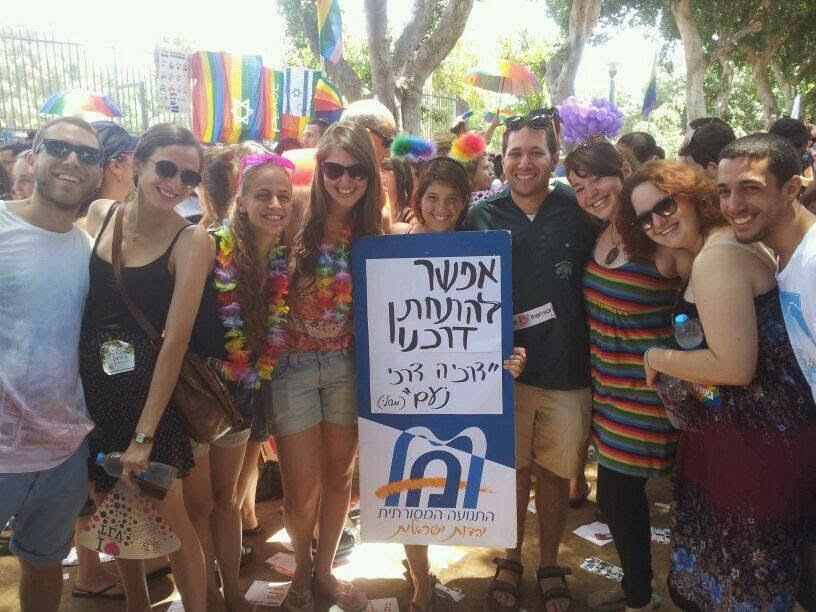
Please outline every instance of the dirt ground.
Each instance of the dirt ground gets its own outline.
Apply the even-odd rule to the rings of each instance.
[[[598,546],[572,533],[577,527],[595,521],[595,464],[588,464],[587,475],[594,489],[589,502],[579,509],[570,510],[560,553],[560,564],[572,568],[572,575],[568,580],[574,599],[573,610],[587,610],[586,597],[593,591],[616,586],[608,579],[588,572],[578,567],[587,558],[593,556],[619,565],[614,543]],[[356,586],[366,591],[371,599],[396,597],[402,610],[408,610],[408,589],[402,574],[402,546],[393,544],[364,544],[355,548],[346,564],[335,570],[341,578],[353,580]],[[487,610],[484,599],[494,567],[491,561],[500,551],[457,547],[430,547],[432,569],[443,583],[461,590],[465,596],[454,608],[463,611]],[[241,570],[242,587],[248,589],[254,580],[285,582],[286,577],[272,570],[264,561],[277,552],[286,550],[281,541],[282,516],[280,499],[258,503],[258,516],[263,529],[261,534],[245,539],[254,549],[254,559]],[[538,565],[535,515],[528,511],[527,538],[524,549],[523,607],[530,611],[541,609],[535,583],[535,569]],[[72,598],[71,593],[76,567],[65,567],[66,578],[60,609],[69,612],[123,610],[122,602]],[[14,557],[0,557],[0,612],[19,610],[17,594],[18,566]],[[670,483],[666,480],[652,480],[648,486],[653,527],[669,527],[669,510],[657,504],[668,504],[670,496]],[[653,543],[652,552],[656,591],[663,599],[662,610],[674,610],[666,591],[665,581],[669,563],[670,545]],[[165,611],[177,593],[171,576],[151,580],[150,589],[155,611]],[[318,610],[326,610],[329,606],[319,605]]]

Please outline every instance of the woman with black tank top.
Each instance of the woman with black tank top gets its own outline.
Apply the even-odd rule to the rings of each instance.
[[[215,255],[214,241],[203,228],[193,227],[173,210],[199,182],[202,159],[201,146],[190,131],[178,125],[162,124],[147,129],[133,155],[137,193],[124,207],[121,251],[123,283],[128,295],[155,328],[164,332],[162,345],[158,353],[127,308],[113,277],[112,248],[116,205],[112,206],[99,227],[107,201],[94,202],[89,212],[88,231],[98,234],[90,265],[91,282],[80,343],[80,368],[87,404],[96,425],[91,442],[92,454],[122,451],[125,474],[138,473],[152,460],[177,467],[182,479],[194,465],[190,441],[170,400],[188,344],[206,279]],[[162,500],[152,501],[181,542],[181,548],[170,555],[172,570],[187,612],[206,609],[205,566],[200,544],[183,504],[181,479]],[[129,611],[151,608],[141,561],[118,560]],[[98,505],[116,482],[98,466],[91,466],[90,473]],[[103,354],[103,346],[116,348],[125,357],[124,362],[107,360]]]

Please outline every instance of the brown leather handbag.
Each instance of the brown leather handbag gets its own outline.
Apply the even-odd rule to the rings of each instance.
[[[241,418],[232,398],[225,388],[217,374],[201,357],[188,350],[185,354],[178,380],[172,395],[171,402],[176,408],[180,420],[188,436],[199,443],[210,443],[241,422]],[[163,339],[138,307],[128,296],[123,282],[121,269],[122,239],[122,229],[125,204],[116,203],[112,250],[112,260],[114,277],[124,302],[133,317],[151,341],[158,351],[162,345]]]

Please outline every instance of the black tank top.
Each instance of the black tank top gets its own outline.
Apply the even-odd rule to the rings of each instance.
[[[156,330],[161,333],[164,329],[174,287],[174,278],[168,269],[168,261],[179,234],[191,225],[186,225],[177,232],[163,254],[151,262],[143,266],[131,267],[122,267],[123,283],[130,298],[141,310]],[[140,327],[130,314],[121,296],[113,275],[113,265],[103,260],[97,253],[98,237],[90,261],[90,289],[86,305],[84,324],[107,330],[120,330],[141,331]],[[107,215],[98,236],[103,234],[115,210],[113,205]]]

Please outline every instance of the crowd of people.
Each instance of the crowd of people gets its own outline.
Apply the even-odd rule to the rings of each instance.
[[[673,475],[670,595],[681,610],[784,610],[813,605],[816,481],[816,218],[805,205],[816,200],[809,127],[796,119],[780,119],[766,132],[740,137],[720,118],[695,119],[673,162],[646,132],[625,133],[617,142],[598,136],[565,148],[557,109],[539,109],[503,120],[500,156],[486,153],[498,120],[483,135],[460,120],[437,145],[398,135],[393,115],[380,103],[369,100],[351,103],[338,123],[310,122],[300,143],[279,143],[274,152],[261,143],[203,147],[188,129],[174,124],[156,124],[136,139],[115,124],[62,116],[40,128],[29,147],[3,146],[0,191],[0,306],[0,524],[11,523],[10,549],[20,561],[19,603],[25,612],[57,610],[63,582],[61,564],[94,504],[100,505],[118,481],[89,458],[118,451],[126,474],[138,477],[151,461],[175,467],[180,478],[154,505],[182,544],[168,561],[187,611],[251,609],[238,586],[244,536],[260,531],[253,505],[261,444],[273,437],[284,488],[284,518],[297,565],[284,607],[294,612],[314,611],[316,594],[346,610],[365,610],[367,594],[331,573],[336,551],[342,545],[357,452],[357,394],[350,270],[354,239],[366,236],[490,230],[511,231],[514,348],[503,364],[515,380],[516,506],[518,545],[499,556],[485,599],[491,610],[512,611],[521,607],[522,550],[530,489],[534,486],[540,560],[534,574],[547,612],[565,612],[574,602],[558,555],[569,507],[590,493],[583,471],[590,442],[598,461],[597,500],[618,552],[624,576],[620,588],[592,593],[587,604],[592,610],[647,610],[661,605],[653,585],[647,480]],[[172,398],[187,348],[207,359],[239,410],[242,422],[208,445],[193,441]],[[128,611],[151,609],[147,578],[165,570],[167,559],[117,559],[117,576],[102,572],[95,552],[78,545],[79,569],[73,595],[125,600]],[[451,603],[435,588],[426,546],[405,546],[412,611],[442,610]],[[292,185],[296,165],[285,152],[298,147],[315,148],[311,185]],[[672,322],[696,320],[701,337],[691,348],[677,343]],[[688,382],[683,402],[667,391],[671,381]],[[144,320],[162,335],[158,346],[146,332]],[[519,315],[541,314],[531,326]]]

